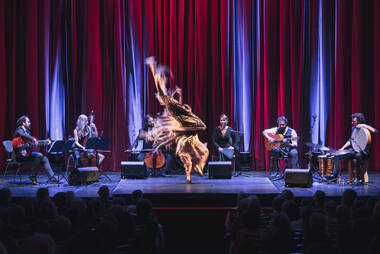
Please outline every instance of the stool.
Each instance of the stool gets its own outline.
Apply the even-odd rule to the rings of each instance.
[[[353,165],[357,163],[355,159],[351,159],[349,160],[348,161],[348,183],[352,183],[357,176],[356,167]],[[369,180],[368,173],[369,160],[368,159],[363,161],[361,166],[364,172],[364,183],[368,183]]]
[[[288,159],[288,155],[282,155],[279,159],[280,166],[280,170],[283,174],[285,171]]]

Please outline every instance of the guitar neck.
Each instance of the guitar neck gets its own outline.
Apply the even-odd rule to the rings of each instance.
[[[26,148],[39,146],[43,146],[48,144],[49,142],[49,140],[38,140],[37,143],[38,144],[36,144],[32,142],[27,143],[19,145],[19,146],[16,147],[18,148]]]

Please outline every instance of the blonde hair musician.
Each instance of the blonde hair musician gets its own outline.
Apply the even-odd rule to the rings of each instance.
[[[105,156],[100,153],[96,153],[93,151],[87,151],[85,147],[88,138],[93,137],[98,137],[98,131],[95,124],[93,122],[89,124],[88,118],[85,114],[80,114],[76,123],[76,127],[73,132],[75,144],[76,149],[74,149],[73,154],[75,162],[75,168],[83,166],[81,160],[80,162],[81,153],[86,153],[86,157],[90,159],[97,156],[97,163],[99,167],[102,163]]]

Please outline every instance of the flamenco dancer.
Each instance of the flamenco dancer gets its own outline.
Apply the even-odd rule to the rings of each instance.
[[[182,104],[182,94],[179,88],[174,91],[167,90],[166,86],[168,82],[168,76],[172,74],[169,68],[161,65],[157,66],[157,63],[154,57],[148,57],[145,63],[149,66],[154,78],[155,86],[157,90],[156,96],[162,106],[166,106],[163,114],[156,119],[156,125],[152,131],[155,132],[155,140],[153,146],[156,150],[163,146],[169,147],[175,145],[176,147],[175,153],[184,165],[186,173],[186,182],[191,184],[191,172],[194,171],[203,177],[203,169],[209,154],[208,148],[198,139],[198,132],[206,129],[207,127],[192,111],[190,106],[186,104]],[[173,97],[178,94],[178,101]]]

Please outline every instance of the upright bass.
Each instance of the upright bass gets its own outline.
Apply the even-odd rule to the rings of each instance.
[[[96,150],[92,149],[87,149],[85,153],[81,153],[81,158],[82,166],[84,167],[97,166],[97,154]],[[83,143],[83,144],[85,147],[87,143],[89,138],[95,137],[97,136],[92,127],[94,122],[95,116],[93,110],[91,110],[89,117],[88,115],[89,120],[88,131],[88,135],[84,138]]]

